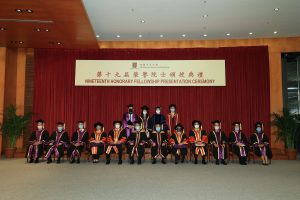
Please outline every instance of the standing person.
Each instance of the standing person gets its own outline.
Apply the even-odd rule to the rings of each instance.
[[[227,153],[226,140],[227,140],[225,134],[221,129],[221,122],[218,120],[216,120],[212,122],[213,126],[213,130],[210,132],[209,137],[209,141],[213,146],[213,155],[216,161],[216,165],[220,165],[220,160],[223,165],[227,165],[228,164],[224,161],[227,157]]]
[[[229,141],[232,145],[232,149],[234,154],[236,154],[239,158],[239,163],[242,165],[247,165],[247,158],[248,154],[247,149],[247,139],[243,132],[242,131],[240,122],[233,122],[232,125],[234,126],[234,130],[230,133],[229,137]]]
[[[90,143],[91,152],[93,160],[93,163],[98,163],[99,161],[100,155],[102,155],[103,154],[105,150],[105,146],[107,135],[104,131],[104,125],[100,122],[98,122],[94,124],[94,132],[91,134]]]
[[[194,155],[194,163],[197,164],[198,162],[198,156],[200,152],[200,154],[202,158],[202,164],[207,164],[206,160],[207,152],[207,148],[208,138],[206,134],[206,131],[202,129],[202,125],[201,121],[197,120],[194,120],[192,123],[192,128],[189,134],[189,139],[192,145],[192,151]]]
[[[169,138],[174,133],[175,127],[178,123],[179,125],[179,116],[177,112],[176,111],[176,106],[175,104],[171,104],[170,106],[169,104],[169,112],[167,116],[167,124],[169,129],[168,132]]]
[[[29,139],[29,147],[28,145],[26,156],[27,154],[27,158],[29,161],[29,163],[34,163],[32,162],[39,163],[39,159],[43,154],[47,144],[48,144],[49,138],[49,133],[44,127],[44,121],[40,119],[40,120],[35,121],[36,125],[36,130],[32,132],[32,133]]]
[[[146,132],[142,129],[141,128],[141,123],[140,121],[136,121],[134,124],[134,131],[129,137],[127,143],[128,141],[128,147],[127,152],[129,156],[130,160],[130,164],[134,164],[134,157],[135,153],[138,159],[138,164],[141,164],[141,160],[144,155],[145,151],[145,145],[147,142],[147,137]]]
[[[251,142],[253,146],[255,155],[261,157],[262,161],[262,165],[268,165],[269,163],[269,161],[272,157],[272,152],[270,148],[269,140],[265,133],[264,134],[263,123],[261,122],[256,122],[255,127],[255,131],[251,136]]]
[[[168,127],[166,123],[166,119],[164,115],[162,114],[161,113],[161,108],[160,106],[156,106],[155,109],[155,115],[154,113],[150,119],[149,126],[150,131],[155,131],[155,126],[156,124],[160,124],[161,126],[161,128],[165,133],[168,129]]]
[[[116,153],[114,154],[118,154],[119,159],[118,164],[122,164],[122,157],[123,147],[122,145],[126,143],[126,138],[127,140],[126,134],[126,130],[122,128],[122,121],[114,121],[113,124],[114,128],[108,132],[107,139],[106,158],[106,164],[110,164],[111,158],[111,154]]]
[[[149,108],[145,105],[141,107],[142,112],[141,113],[140,118],[139,116],[141,123],[141,129],[144,130],[147,136],[148,139],[150,135],[149,128],[149,121],[150,117],[148,111],[149,113]]]
[[[174,128],[175,129],[170,139],[170,142],[172,146],[172,153],[175,157],[175,164],[178,164],[178,161],[181,160],[181,163],[184,163],[186,155],[187,155],[187,149],[188,139],[185,133],[184,132],[184,128],[181,124],[177,124]]]
[[[139,117],[138,116],[135,112],[134,114],[134,108],[133,104],[130,104],[126,107],[128,107],[128,112],[124,113],[123,118],[123,127],[124,127],[126,131],[127,137],[129,137],[129,136],[134,129],[133,124]]]
[[[64,149],[66,149],[68,147],[69,143],[69,138],[68,134],[65,130],[65,124],[62,122],[58,122],[56,123],[57,127],[57,130],[52,133],[50,139],[49,144],[49,148],[47,153],[45,157],[47,160],[47,164],[52,163],[51,154],[54,154],[57,160],[56,162],[59,164],[61,160],[61,156],[62,158],[64,154]]]
[[[89,137],[88,133],[85,128],[85,122],[83,121],[78,121],[78,128],[73,134],[71,138],[71,142],[70,146],[68,150],[68,154],[70,158],[70,164],[75,163],[75,159],[77,158],[76,162],[79,164],[80,162],[81,153],[87,148]]]
[[[154,127],[154,129],[151,133],[150,136],[151,152],[152,160],[152,164],[155,164],[158,157],[161,157],[161,162],[164,164],[166,164],[166,158],[168,154],[167,148],[168,140],[167,133],[164,132],[161,124],[157,122]]]

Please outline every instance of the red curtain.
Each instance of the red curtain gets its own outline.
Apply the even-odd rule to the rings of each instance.
[[[86,120],[89,132],[93,130],[93,123],[99,121],[103,122],[106,130],[112,129],[112,120],[120,119],[127,108],[127,104],[134,103],[135,111],[139,115],[141,105],[147,105],[151,108],[150,113],[154,114],[154,106],[161,105],[163,114],[167,114],[169,104],[173,103],[177,105],[180,121],[185,127],[186,131],[190,131],[192,119],[200,119],[205,130],[211,130],[211,121],[217,119],[222,120],[222,129],[228,134],[232,129],[231,123],[237,120],[242,122],[244,131],[248,136],[253,132],[255,121],[265,121],[265,131],[269,136],[270,130],[269,124],[270,118],[269,64],[268,59],[268,46],[254,47],[214,48],[164,49],[113,49],[89,50],[43,49],[35,49],[34,107],[34,120],[41,118],[46,121],[46,128],[50,131],[55,130],[57,120],[66,122],[66,127],[69,134],[74,131],[78,120]],[[134,60],[174,60],[225,59],[226,64],[226,87],[220,87],[75,87],[75,59]]]

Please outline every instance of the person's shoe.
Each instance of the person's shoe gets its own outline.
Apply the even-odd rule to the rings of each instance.
[[[37,158],[35,161],[35,163],[39,163],[39,159]]]
[[[71,164],[75,163],[75,159],[73,157],[70,161]]]
[[[93,163],[96,163],[96,159],[93,159]]]
[[[122,164],[122,160],[119,160],[118,163],[120,166]]]
[[[109,159],[107,160],[106,161],[106,165],[110,164],[110,159]]]
[[[165,159],[163,159],[161,160],[162,164],[166,164],[166,163]]]
[[[52,159],[50,158],[48,159],[47,160],[47,164],[48,164],[52,163]]]
[[[185,158],[182,158],[181,161],[181,163],[184,163],[185,162]]]
[[[202,164],[206,165],[207,163],[204,158],[203,160],[202,158]]]
[[[142,164],[141,163],[141,159],[138,159],[138,165]]]
[[[32,157],[29,162],[29,163],[33,163],[34,161],[34,159]]]
[[[219,165],[220,164],[218,159],[216,162],[216,165]]]
[[[134,164],[134,159],[131,159],[130,162],[130,164]]]
[[[194,162],[194,164],[198,164],[198,159],[195,159]]]
[[[227,165],[227,164],[223,158],[221,161],[221,162],[223,165]]]
[[[152,164],[156,164],[156,159],[155,160],[153,157]]]
[[[78,165],[80,163],[80,159],[78,157],[77,162]]]
[[[58,164],[62,161],[60,160],[62,159],[58,158],[56,163]]]

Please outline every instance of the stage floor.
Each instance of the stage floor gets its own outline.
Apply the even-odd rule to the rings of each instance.
[[[72,165],[67,162],[60,164],[53,163],[48,165],[45,162],[37,164],[27,164],[24,159],[12,159],[12,160],[0,159],[0,200],[24,199],[22,200],[33,199],[54,200],[58,199],[71,200],[87,199],[91,200],[96,199],[120,199],[124,200],[135,199],[170,199],[174,200],[197,199],[218,199],[222,200],[249,199],[268,199],[277,200],[300,199],[300,194],[299,190],[300,182],[300,160],[294,161],[272,161],[272,165],[268,166],[263,166],[259,164],[250,164],[246,166],[241,166],[236,163],[231,163],[226,166],[221,165],[217,166],[211,162],[207,165],[188,163],[175,165],[169,161],[166,165],[159,163],[152,165],[149,160],[139,166],[137,164],[131,165],[125,162],[120,166],[114,161],[109,165],[105,165],[104,161],[97,164],[90,163],[86,161],[82,161],[82,163]]]

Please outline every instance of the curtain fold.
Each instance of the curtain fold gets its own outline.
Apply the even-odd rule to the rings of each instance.
[[[57,120],[66,122],[67,131],[71,134],[76,127],[76,121],[81,120],[86,121],[89,132],[93,130],[93,123],[100,121],[104,123],[106,131],[112,128],[112,121],[122,118],[123,113],[127,110],[127,104],[134,103],[136,114],[140,114],[140,106],[149,105],[151,116],[154,112],[154,107],[158,105],[162,106],[162,113],[167,115],[169,103],[176,104],[180,119],[188,133],[191,127],[191,122],[195,119],[201,120],[205,130],[210,131],[212,127],[210,121],[217,119],[222,120],[222,129],[228,134],[232,129],[231,122],[236,121],[242,121],[244,133],[248,136],[253,132],[255,121],[264,121],[266,134],[270,136],[270,102],[268,46],[259,46],[256,47],[197,48],[183,49],[112,49],[90,50],[46,49],[35,49],[35,62],[33,120],[41,118],[46,121],[46,128],[51,131],[55,129]],[[85,87],[75,87],[75,59],[116,60],[178,60],[225,59],[226,65],[226,87],[221,87],[103,87],[99,86]]]

